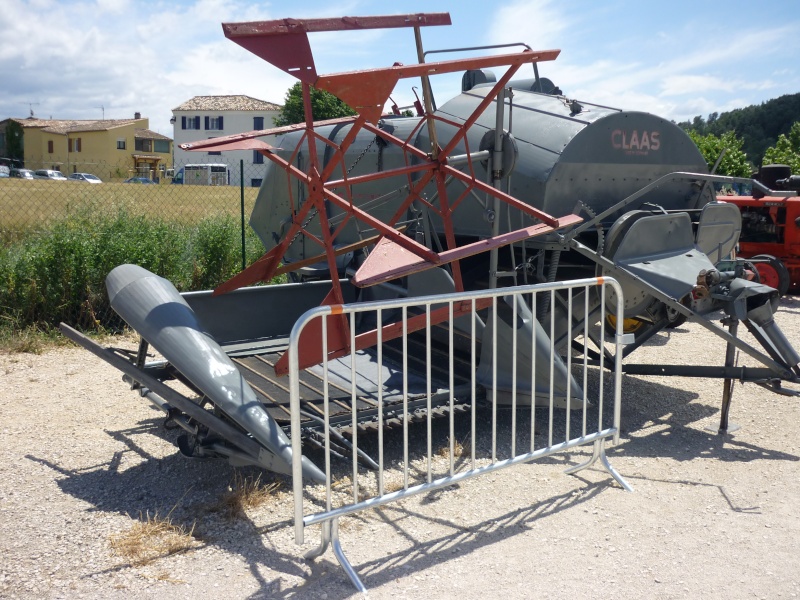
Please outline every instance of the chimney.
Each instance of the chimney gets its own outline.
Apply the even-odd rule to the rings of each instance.
[[[134,117],[136,119],[141,119],[141,113],[139,112],[135,112]]]

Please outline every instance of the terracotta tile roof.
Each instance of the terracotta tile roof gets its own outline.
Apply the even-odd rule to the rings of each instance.
[[[148,129],[136,129],[133,137],[141,139],[166,140],[171,140],[171,138]]]
[[[196,96],[173,109],[173,111],[277,111],[281,109],[280,105],[250,97],[245,95],[222,95],[220,96]]]
[[[40,128],[44,131],[51,133],[60,134],[87,131],[99,131],[108,130],[140,122],[142,120],[130,119],[85,120],[34,119],[13,119],[23,127]]]

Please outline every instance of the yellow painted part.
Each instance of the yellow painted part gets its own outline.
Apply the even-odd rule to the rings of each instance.
[[[623,333],[632,333],[636,331],[643,326],[643,322],[637,319],[631,318],[623,319]],[[608,314],[606,318],[607,325],[613,329],[616,329],[616,316]]]

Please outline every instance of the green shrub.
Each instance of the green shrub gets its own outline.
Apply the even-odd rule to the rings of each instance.
[[[23,330],[32,326],[48,330],[63,321],[86,330],[116,329],[122,325],[108,305],[104,281],[109,271],[123,263],[137,264],[171,281],[181,291],[213,288],[241,270],[241,233],[238,220],[228,215],[207,218],[196,224],[183,224],[131,212],[123,207],[115,212],[80,210],[40,231],[31,232],[0,249],[0,311],[3,315],[2,329]],[[263,248],[252,230],[248,228],[246,238],[246,259],[248,264],[263,254]]]

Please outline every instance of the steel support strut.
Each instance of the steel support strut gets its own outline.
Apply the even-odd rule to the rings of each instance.
[[[735,380],[731,378],[725,378],[723,385],[723,394],[720,417],[720,424],[718,429],[718,433],[723,434],[731,433],[741,428],[737,425],[729,423],[729,415]],[[730,368],[735,366],[736,347],[729,341],[726,346],[726,350],[725,367]],[[733,318],[729,318],[729,332],[732,337],[736,338],[739,323],[738,319]]]

